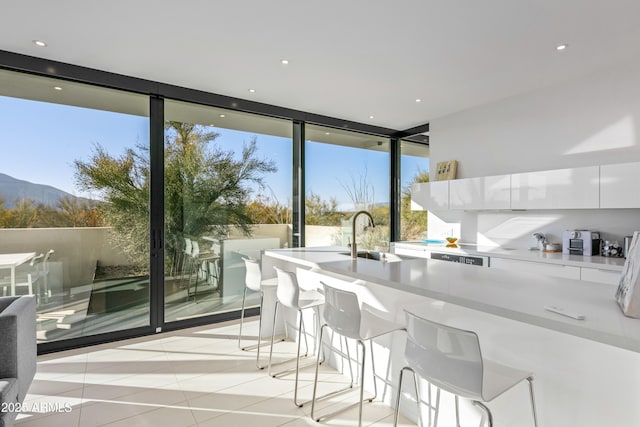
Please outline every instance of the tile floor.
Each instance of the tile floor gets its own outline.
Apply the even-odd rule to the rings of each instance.
[[[255,351],[240,351],[237,346],[238,322],[229,322],[41,356],[39,356],[36,376],[25,401],[25,408],[14,425],[21,427],[43,426],[50,427],[139,426],[170,427],[209,426],[357,426],[357,407],[319,424],[309,418],[311,404],[298,408],[293,403],[293,374],[274,379],[255,366]],[[393,425],[393,412],[387,404],[378,402],[364,404],[363,425],[380,427]],[[330,367],[322,366],[319,393],[334,390],[349,380]],[[319,402],[317,411],[321,414],[330,407],[338,408],[358,399],[354,391]],[[311,365],[302,371],[299,398],[304,401],[311,398],[314,369]],[[293,343],[285,342],[275,346],[274,356],[283,361],[296,353]],[[256,320],[245,324],[247,333],[257,333]],[[400,425],[413,425],[402,417]],[[264,356],[268,356],[268,347],[264,347]]]

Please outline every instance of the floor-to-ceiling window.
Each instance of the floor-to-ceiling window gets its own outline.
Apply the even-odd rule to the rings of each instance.
[[[429,178],[429,147],[423,144],[406,141],[401,141],[401,175],[400,218],[400,227],[401,233],[400,240],[415,240],[426,239],[427,223],[427,211],[411,211],[411,185],[415,183],[424,182],[428,182]]]
[[[0,70],[0,242],[0,295],[36,294],[37,300],[37,336],[39,342],[51,342],[149,325],[149,190],[149,102],[146,96],[42,77]]]
[[[286,247],[291,244],[292,140],[292,123],[288,121],[177,101],[165,100],[164,177],[165,201],[165,321],[175,321],[239,309],[243,296],[245,271],[243,257],[258,259],[262,249]],[[258,295],[251,295],[248,305],[256,305]]]
[[[161,330],[164,322],[172,322],[171,327],[208,321],[192,319],[239,309],[244,283],[243,257],[257,258],[263,248],[292,246],[292,222],[302,210],[306,215],[305,246],[346,245],[354,240],[351,230],[352,214],[361,209],[372,213],[377,227],[371,228],[363,215],[355,234],[360,248],[387,249],[390,225],[390,138],[346,130],[354,127],[366,133],[368,126],[326,119],[338,128],[305,124],[299,112],[258,104],[247,106],[262,114],[291,117],[292,121],[162,98],[168,96],[192,100],[192,91],[123,76],[114,80],[112,75],[69,65],[57,69],[44,60],[29,59],[16,69],[28,69],[34,60],[42,65],[34,73],[55,73],[55,78],[0,70],[0,121],[3,131],[0,138],[0,295],[36,293],[38,302],[38,338],[44,352],[62,348],[66,339],[80,338],[71,345],[83,345],[102,340]],[[402,142],[402,186],[407,189],[407,172],[428,170],[428,147]],[[198,102],[235,108],[237,104],[217,95],[199,93]],[[292,193],[294,176],[305,177],[305,194]],[[403,208],[401,238],[413,238],[403,231],[410,224],[426,225],[426,218],[406,222]],[[95,85],[72,82],[60,78],[80,79]],[[299,140],[305,148],[293,154]],[[123,90],[103,88],[103,83]],[[426,167],[414,165],[427,160]],[[305,197],[304,209],[297,208]]]
[[[390,143],[389,138],[307,124],[305,131],[305,246],[346,246],[357,238],[358,247],[364,249],[387,249],[389,242],[389,205]],[[356,237],[352,236],[351,218],[354,213],[362,209],[372,213],[376,227],[367,227],[369,221],[364,217],[360,218]]]

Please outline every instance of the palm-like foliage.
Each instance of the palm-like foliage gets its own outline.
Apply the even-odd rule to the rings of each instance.
[[[248,144],[243,145],[241,155],[237,159],[232,151],[226,151],[214,144],[218,134],[203,126],[179,122],[167,122],[165,128],[165,228],[166,242],[165,249],[170,257],[180,250],[180,240],[183,235],[200,237],[205,233],[214,237],[225,237],[231,227],[239,228],[245,235],[250,235],[252,220],[247,208],[253,185],[262,186],[264,174],[277,171],[273,161],[257,159],[255,138]],[[88,161],[75,160],[76,179],[81,189],[101,192],[104,202],[102,209],[106,220],[113,228],[116,245],[131,257],[132,261],[144,264],[148,258],[149,236],[149,189],[150,179],[148,148],[129,149],[118,158],[107,153],[99,144]]]

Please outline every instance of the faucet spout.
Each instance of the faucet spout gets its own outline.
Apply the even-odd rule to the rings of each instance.
[[[357,259],[357,253],[358,253],[356,241],[356,221],[359,215],[363,214],[369,217],[370,222],[373,228],[375,225],[372,215],[367,211],[363,210],[355,213],[352,217],[352,237],[353,241],[351,245],[351,259]]]

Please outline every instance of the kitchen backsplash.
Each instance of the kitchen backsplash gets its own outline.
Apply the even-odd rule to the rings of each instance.
[[[536,232],[544,233],[549,242],[562,242],[562,234],[564,230],[583,229],[600,232],[603,240],[623,242],[625,236],[632,235],[634,230],[640,230],[640,209],[600,209],[596,210],[568,210],[484,211],[478,212],[450,211],[442,213],[429,213],[428,226],[428,239],[439,239],[452,235],[460,237],[460,241],[482,245],[510,247],[520,249],[530,248],[534,241],[532,234]]]

